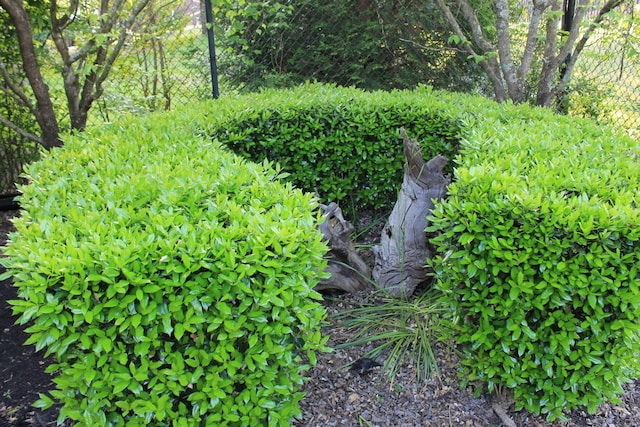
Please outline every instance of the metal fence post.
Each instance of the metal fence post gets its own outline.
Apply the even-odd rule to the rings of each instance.
[[[215,99],[219,98],[218,77],[217,66],[216,62],[215,41],[213,25],[212,9],[211,0],[205,0],[205,12],[207,32],[209,53],[209,58],[211,74],[212,92],[213,98]]]

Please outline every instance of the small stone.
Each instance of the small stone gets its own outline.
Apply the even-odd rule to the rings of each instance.
[[[359,395],[355,393],[351,393],[348,397],[347,402],[348,400],[348,403],[352,404],[358,401],[359,399]]]

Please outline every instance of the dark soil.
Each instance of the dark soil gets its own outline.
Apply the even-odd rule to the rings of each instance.
[[[302,403],[303,416],[294,423],[298,427],[361,426],[398,427],[435,426],[499,426],[504,424],[492,408],[494,401],[491,396],[474,397],[472,388],[460,388],[457,372],[458,357],[446,346],[436,345],[435,351],[441,374],[420,387],[414,380],[415,374],[410,366],[401,369],[391,383],[378,367],[363,375],[349,370],[348,365],[362,356],[367,349],[356,347],[319,355],[317,366],[308,373],[309,380],[305,385],[306,396]],[[0,283],[0,426],[54,426],[58,409],[52,408],[43,412],[31,406],[40,393],[53,388],[50,375],[44,372],[50,361],[43,358],[43,354],[35,352],[33,346],[22,346],[27,337],[22,326],[16,325],[8,301],[17,297],[9,280]],[[542,417],[535,416],[524,411],[514,412],[511,404],[502,402],[507,409],[507,415],[518,426],[564,426],[568,427],[597,426],[607,427],[640,426],[640,379],[626,386],[621,405],[603,404],[593,416],[579,409],[568,414],[569,421],[549,423]],[[327,296],[325,303],[329,313],[335,313],[365,299],[371,291],[367,290],[356,294]],[[329,345],[335,345],[349,341],[349,332],[330,323],[325,332],[330,335]],[[0,212],[0,248],[4,244],[11,227],[10,218],[17,212]],[[0,274],[5,270],[0,265]]]
[[[51,361],[44,358],[42,353],[36,353],[34,347],[22,345],[28,339],[23,326],[13,324],[18,319],[13,316],[8,301],[17,298],[16,291],[9,280],[0,281],[0,427],[11,426],[37,426],[54,425],[57,417],[57,410],[53,408],[44,412],[30,406],[38,397],[38,393],[54,388],[50,375],[44,372],[46,367]],[[0,212],[0,249],[5,244],[8,232],[12,229],[10,219],[16,212]],[[0,274],[4,272],[4,267],[0,266]]]

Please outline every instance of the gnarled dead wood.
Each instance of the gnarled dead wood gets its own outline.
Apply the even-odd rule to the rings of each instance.
[[[321,280],[315,288],[317,290],[338,289],[350,292],[354,292],[363,288],[371,276],[370,269],[358,254],[351,239],[350,235],[354,228],[352,224],[344,219],[341,208],[333,202],[328,205],[319,204],[326,217],[325,221],[319,226],[330,249],[327,255],[328,263],[327,271],[332,275],[328,278]]]
[[[446,157],[439,155],[427,162],[423,159],[420,145],[414,140],[409,139],[405,131],[401,129],[404,145],[404,154],[406,159],[404,177],[397,201],[382,232],[379,245],[373,248],[374,257],[373,280],[381,287],[396,296],[409,297],[418,285],[426,279],[425,265],[427,258],[432,256],[433,251],[429,244],[425,230],[428,224],[427,216],[431,213],[434,207],[434,200],[439,200],[445,196],[450,179],[443,175],[443,169],[448,161]]]

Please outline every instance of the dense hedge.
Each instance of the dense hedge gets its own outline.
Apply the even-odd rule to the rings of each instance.
[[[630,139],[618,136],[589,122],[555,116],[546,111],[526,107],[500,106],[486,111],[473,129],[468,129],[454,183],[450,184],[448,201],[438,205],[430,232],[442,233],[433,240],[440,245],[440,256],[431,261],[440,287],[452,303],[460,320],[457,339],[465,351],[465,374],[469,380],[485,380],[491,390],[498,383],[513,388],[517,407],[548,414],[548,418],[563,417],[561,412],[585,405],[590,411],[622,391],[621,384],[638,375],[640,348],[640,210],[638,204],[640,181],[640,144]]]
[[[404,159],[399,128],[404,126],[411,138],[416,138],[422,143],[424,156],[430,158],[438,154],[453,158],[457,153],[464,110],[458,103],[461,98],[440,93],[435,96],[427,86],[414,91],[376,92],[370,93],[358,90],[320,85],[308,85],[289,91],[270,91],[233,99],[211,109],[207,115],[208,134],[244,157],[257,161],[268,159],[278,162],[290,176],[291,183],[307,191],[317,192],[324,201],[339,201],[346,210],[390,207],[402,181]],[[447,170],[452,171],[452,163]]]
[[[640,148],[637,143],[586,121],[556,116],[543,109],[496,104],[484,99],[422,88],[409,92],[371,92],[320,85],[307,85],[293,90],[232,97],[108,129],[81,139],[71,138],[66,146],[30,169],[34,184],[23,189],[25,210],[4,262],[14,276],[22,299],[13,303],[25,322],[32,321],[30,342],[55,354],[61,374],[54,397],[66,403],[63,414],[75,419],[97,415],[128,423],[204,417],[215,425],[217,417],[242,425],[249,418],[283,424],[296,413],[301,369],[299,352],[323,347],[318,327],[323,315],[310,288],[315,283],[324,247],[318,242],[310,197],[272,180],[276,174],[271,168],[244,162],[220,149],[220,142],[259,163],[266,157],[281,164],[292,183],[358,209],[392,205],[402,172],[402,152],[397,130],[401,126],[423,143],[425,158],[442,153],[457,160],[448,199],[437,205],[430,230],[440,253],[431,263],[437,282],[459,319],[456,338],[464,352],[464,378],[513,388],[518,407],[555,416],[585,404],[590,411],[622,391],[621,384],[638,375],[640,347],[640,212],[638,202]]]
[[[23,187],[22,212],[2,261],[13,277],[20,299],[11,302],[30,335],[28,342],[57,360],[47,371],[55,374],[56,389],[36,403],[43,408],[61,401],[60,417],[75,420],[79,426],[141,426],[254,425],[287,426],[298,413],[303,370],[315,362],[314,352],[325,347],[319,329],[325,313],[313,288],[325,266],[326,248],[317,229],[318,218],[313,197],[277,180],[278,174],[269,164],[249,164],[206,138],[199,138],[159,115],[135,122],[67,139],[64,145],[27,169],[31,185]]]

